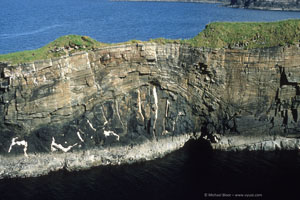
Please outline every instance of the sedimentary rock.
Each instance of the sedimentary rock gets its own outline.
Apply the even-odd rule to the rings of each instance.
[[[0,64],[1,79],[0,102],[0,152],[1,156],[0,177],[19,176],[34,176],[48,173],[49,171],[65,168],[72,170],[108,163],[115,164],[159,157],[172,150],[178,149],[190,138],[200,137],[209,140],[215,149],[232,150],[246,149],[253,150],[298,149],[300,145],[299,141],[300,123],[298,118],[300,98],[299,84],[300,80],[300,51],[299,44],[288,46],[248,50],[224,48],[219,49],[199,48],[178,44],[139,43],[101,48],[93,51],[81,52],[66,56],[16,65],[5,63]],[[126,154],[132,152],[137,154],[129,158]],[[164,141],[161,148],[156,147]],[[70,167],[69,163],[77,163]],[[142,145],[149,145],[145,149]],[[43,167],[43,163],[50,163]],[[32,163],[37,164],[35,169]]]

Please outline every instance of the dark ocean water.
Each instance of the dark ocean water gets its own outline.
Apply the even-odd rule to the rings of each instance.
[[[153,2],[111,2],[107,0],[1,0],[0,13],[0,54],[12,52],[39,48],[63,35],[72,34],[87,35],[96,39],[99,41],[112,43],[128,41],[133,39],[146,40],[153,38],[163,37],[172,39],[187,38],[193,37],[203,30],[207,23],[215,21],[273,21],[291,18],[300,18],[300,12],[261,11],[255,10],[247,10],[221,7],[215,4],[187,3]]]
[[[70,173],[65,171],[56,172],[46,176],[35,178],[4,180],[0,180],[0,199],[28,200],[35,199],[44,199],[48,200],[63,199],[73,200],[96,199],[102,200],[109,199],[114,199],[118,200],[125,199],[139,199],[143,200],[154,199],[215,199],[209,196],[226,195],[228,199],[299,199],[300,195],[299,185],[300,175],[300,157],[299,152],[227,152],[211,151],[205,143],[199,142],[190,142],[182,149],[170,154],[163,158],[152,161],[129,165],[98,167],[86,171],[74,172]],[[257,195],[254,197],[246,197],[246,195]]]

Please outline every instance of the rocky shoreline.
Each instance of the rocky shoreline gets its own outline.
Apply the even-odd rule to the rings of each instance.
[[[298,1],[296,0],[282,0],[278,1],[274,0],[268,1],[270,0],[111,0],[114,1],[131,1],[156,2],[177,2],[198,3],[214,3],[223,4],[223,6],[235,8],[253,9],[260,10],[284,11],[300,11],[300,5]]]
[[[216,143],[211,143],[213,149],[217,150],[228,151],[266,151],[287,150],[300,150],[300,138],[290,138],[278,136],[269,136],[262,138],[253,137],[249,136],[248,137],[242,136],[234,136],[228,137],[225,136],[218,138]]]
[[[236,8],[241,8],[250,9],[263,10],[282,11],[300,11],[300,5],[298,1],[296,0],[281,0],[277,1],[275,0],[271,1],[265,0],[257,0],[259,1],[253,0],[231,0],[230,4],[228,4],[225,6]]]
[[[162,139],[144,142],[140,144],[131,146],[114,146],[106,148],[94,148],[82,151],[43,153],[28,154],[27,156],[0,156],[1,161],[0,170],[0,179],[7,178],[17,178],[36,177],[46,175],[52,172],[63,170],[71,171],[86,170],[96,166],[115,165],[128,164],[147,161],[162,157],[181,148],[190,140],[196,140],[200,138],[206,140],[210,143],[213,150],[232,151],[264,151],[287,150],[300,150],[300,138],[272,137],[256,138],[236,136],[226,137],[218,135],[219,136],[214,135],[214,141],[201,137],[201,133],[190,133],[172,137],[160,138]]]
[[[45,175],[52,172],[64,169],[70,171],[84,170],[92,167],[104,165],[113,165],[128,164],[136,162],[151,160],[165,156],[167,154],[179,149],[189,140],[196,137],[196,135],[191,133],[192,134],[185,134],[176,136],[169,138],[163,138],[157,141],[156,140],[148,141],[138,145],[128,146],[114,146],[107,148],[94,148],[83,151],[77,151],[61,153],[63,152],[27,154],[29,156],[0,156],[1,163],[0,166],[0,179],[7,178],[14,178],[19,177],[23,178],[28,177],[35,177]]]

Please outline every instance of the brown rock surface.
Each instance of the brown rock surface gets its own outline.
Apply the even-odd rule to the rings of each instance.
[[[255,150],[260,149],[270,150],[278,148],[287,149],[299,149],[299,142],[300,124],[298,119],[300,96],[300,50],[299,45],[248,50],[234,49],[214,49],[198,48],[177,44],[167,44],[145,43],[101,48],[93,51],[77,53],[69,56],[13,66],[4,63],[0,65],[1,78],[0,105],[1,126],[0,139],[0,151],[2,155],[24,154],[25,149],[29,156],[41,152],[61,151],[65,152],[95,148],[107,148],[111,146],[132,146],[155,140],[159,141],[163,138],[193,133],[201,133],[201,137],[210,140],[216,148],[227,150],[242,145],[241,149]],[[253,146],[264,141],[275,140],[292,140],[291,145],[270,143]]]

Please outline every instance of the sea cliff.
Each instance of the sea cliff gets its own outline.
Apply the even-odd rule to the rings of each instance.
[[[298,0],[111,0],[114,1],[142,1],[149,2],[153,1],[156,2],[175,2],[206,3],[219,3],[224,5],[225,6],[237,8],[253,9],[264,10],[268,10],[289,11],[300,11],[300,1]]]
[[[230,2],[230,6],[232,7],[245,8],[250,9],[269,10],[291,11],[300,11],[300,1],[298,0],[231,0]]]
[[[299,87],[300,79],[300,36],[297,31],[300,27],[299,20],[279,22],[289,26],[291,21],[296,27],[293,34],[280,35],[290,40],[284,44],[276,37],[281,44],[268,46],[272,41],[264,42],[265,47],[250,46],[262,40],[264,27],[258,24],[259,29],[251,35],[251,41],[238,42],[226,43],[216,39],[214,47],[205,45],[211,34],[218,32],[219,24],[208,26],[205,33],[189,41],[179,41],[155,40],[151,42],[131,42],[126,44],[112,45],[82,50],[80,44],[56,48],[48,52],[63,51],[64,55],[26,62],[1,62],[0,67],[0,127],[0,152],[1,156],[0,177],[22,177],[43,175],[59,169],[76,170],[100,165],[128,163],[160,157],[183,146],[190,139],[200,139],[209,141],[214,149],[229,150],[278,150],[283,149],[294,150],[300,148],[300,127],[299,116],[300,91]],[[238,26],[242,25],[237,23],[228,26]],[[81,37],[85,42],[88,38]]]

